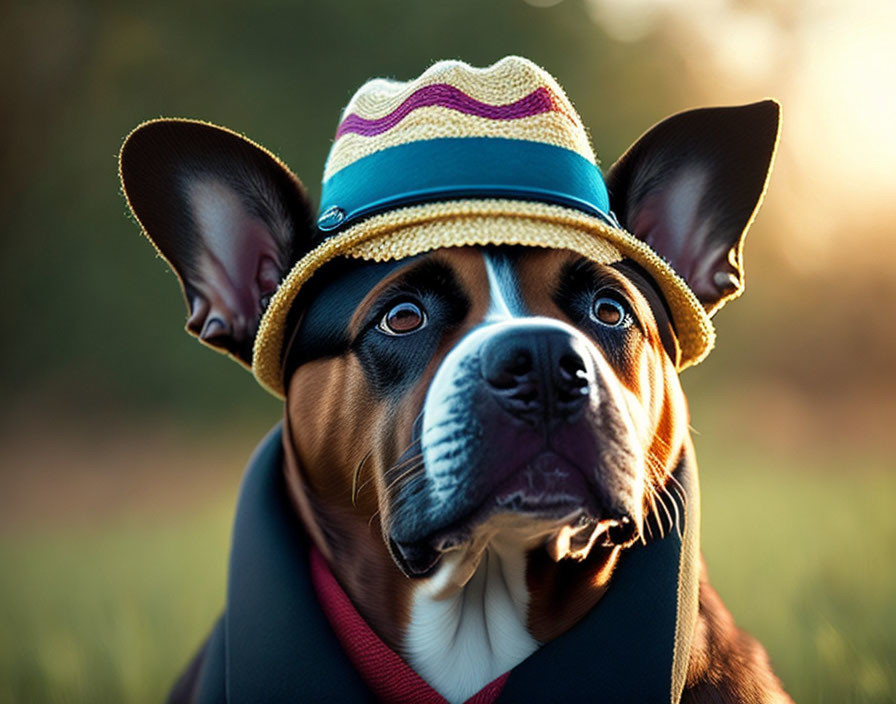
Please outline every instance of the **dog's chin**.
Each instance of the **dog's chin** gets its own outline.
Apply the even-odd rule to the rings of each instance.
[[[478,506],[452,525],[439,527],[420,540],[401,542],[389,537],[390,551],[398,567],[410,578],[427,578],[435,573],[446,556],[462,556],[464,562],[478,562],[478,557],[497,540],[518,545],[524,551],[542,548],[556,561],[567,559],[584,560],[596,545],[609,548],[629,546],[637,540],[638,529],[630,515],[609,515],[602,508],[584,473],[568,461],[552,452],[545,452],[490,490]]]

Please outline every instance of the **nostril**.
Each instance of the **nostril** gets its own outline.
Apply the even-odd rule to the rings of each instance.
[[[583,357],[575,353],[569,352],[560,356],[557,363],[557,398],[562,407],[569,409],[578,408],[584,404],[585,398],[590,394],[590,380]]]
[[[584,360],[577,354],[564,354],[560,359],[558,363],[561,377],[564,381],[574,386],[581,387],[588,384],[587,374]]]
[[[586,387],[570,390],[558,389],[557,396],[558,406],[558,410],[562,412],[573,412],[583,407],[589,394],[589,389]]]
[[[507,390],[519,387],[525,376],[531,374],[533,367],[532,355],[526,350],[520,350],[508,358],[499,361],[496,368],[486,375],[489,384],[493,387],[500,390]]]
[[[527,351],[519,351],[506,367],[506,371],[515,376],[522,376],[530,373],[533,367],[531,354]]]

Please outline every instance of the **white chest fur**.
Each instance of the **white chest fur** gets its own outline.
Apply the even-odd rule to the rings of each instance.
[[[445,587],[453,580],[460,563],[447,558],[437,573],[416,591],[412,603],[410,626],[405,643],[409,663],[415,671],[452,704],[463,702],[491,681],[511,669],[535,651],[540,644],[527,631],[528,592],[526,586],[526,557],[521,546],[493,542],[485,551],[472,577],[458,588]]]

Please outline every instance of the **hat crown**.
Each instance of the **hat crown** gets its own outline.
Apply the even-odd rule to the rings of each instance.
[[[344,109],[324,171],[324,183],[340,170],[365,157],[385,149],[413,142],[442,138],[491,137],[539,142],[571,150],[594,164],[596,159],[581,119],[560,85],[549,73],[528,59],[516,56],[507,56],[488,67],[478,68],[457,60],[438,61],[413,81],[399,81],[380,78],[372,79],[359,88]]]
[[[476,68],[456,60],[436,63],[416,79],[405,83],[376,78],[360,88],[344,110],[326,166],[318,222],[318,229],[326,236],[375,214],[424,202],[439,202],[478,198],[505,198],[565,205],[612,222],[608,194],[581,119],[554,78],[531,61],[511,55],[486,68]]]

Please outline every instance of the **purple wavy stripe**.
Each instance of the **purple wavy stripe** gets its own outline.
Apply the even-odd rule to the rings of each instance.
[[[434,84],[421,88],[412,94],[390,113],[378,119],[365,119],[354,113],[347,116],[338,127],[336,139],[347,133],[355,133],[365,136],[373,136],[381,134],[395,126],[410,113],[419,108],[434,106],[444,107],[468,114],[495,120],[514,120],[558,109],[548,88],[540,87],[519,100],[505,105],[492,105],[478,101],[453,86],[446,84]]]

